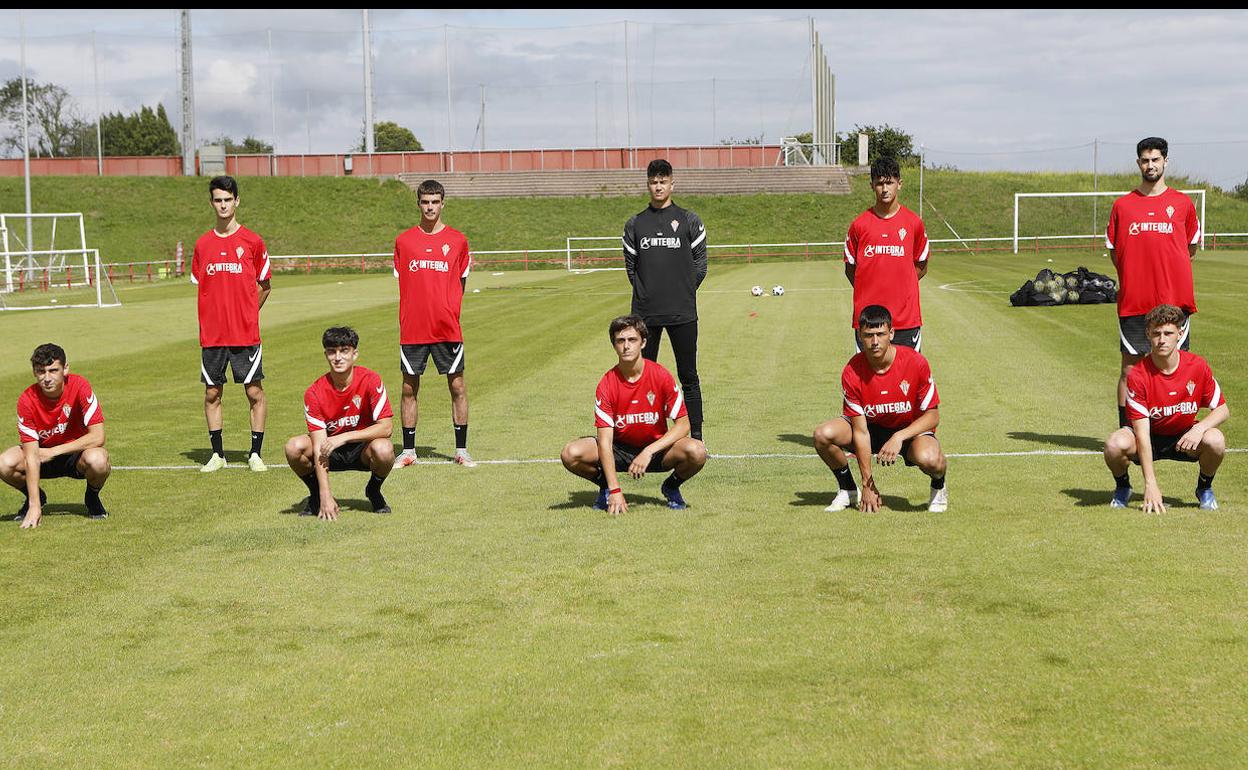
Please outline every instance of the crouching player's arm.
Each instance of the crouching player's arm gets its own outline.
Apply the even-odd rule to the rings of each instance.
[[[96,423],[88,426],[86,434],[72,441],[52,447],[42,447],[35,441],[23,442],[22,447],[26,471],[26,481],[29,500],[27,513],[22,522],[21,528],[31,528],[39,525],[41,517],[41,508],[39,494],[41,464],[61,455],[73,453],[81,453],[91,449],[102,448],[105,443],[105,432],[103,423]]]
[[[643,477],[654,455],[670,448],[690,433],[690,420],[686,415],[675,419],[665,434],[639,452],[630,465],[628,471],[633,478],[638,479]]]
[[[620,488],[613,449],[614,427],[598,427],[597,432],[597,443],[599,462],[610,493],[608,497],[608,513],[613,516],[627,512],[627,502]]]
[[[1145,482],[1144,499],[1142,507],[1143,512],[1164,513],[1166,509],[1155,473],[1154,459],[1152,453],[1150,420],[1146,417],[1132,421],[1132,427],[1135,435],[1137,456]]]
[[[310,432],[313,449],[313,455],[316,459],[314,467],[320,489],[321,501],[319,519],[336,520],[340,508],[330,489],[328,469],[331,455],[338,448],[348,443],[359,442],[368,443],[377,439],[389,439],[392,435],[392,417],[383,417],[376,422],[362,429],[338,433],[333,436],[327,435],[326,431],[318,429]]]
[[[883,465],[891,465],[895,463],[901,453],[904,442],[929,431],[934,431],[939,423],[939,409],[933,408],[925,411],[910,424],[894,433],[881,447],[877,455],[878,461]]]
[[[1179,440],[1176,445],[1178,449],[1190,453],[1198,453],[1206,432],[1211,429],[1219,426],[1229,418],[1229,408],[1227,404],[1223,403],[1212,411],[1202,420],[1193,425]]]
[[[878,512],[881,506],[880,494],[873,478],[872,467],[871,441],[865,416],[855,413],[851,418],[852,436],[852,449],[858,464],[862,481],[862,488],[859,503],[859,509],[864,512]]]

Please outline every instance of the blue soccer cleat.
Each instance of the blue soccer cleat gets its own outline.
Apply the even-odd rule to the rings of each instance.
[[[1113,496],[1110,504],[1111,508],[1125,508],[1129,507],[1129,500],[1133,490],[1129,487],[1119,487],[1114,490]]]
[[[667,502],[667,506],[671,509],[676,510],[682,510],[688,508],[688,505],[684,499],[678,487],[670,487],[665,480],[661,487],[661,491]]]
[[[1211,487],[1207,488],[1196,490],[1196,496],[1201,510],[1218,510],[1218,503]]]
[[[592,505],[592,509],[604,511],[608,510],[608,489],[602,488],[599,492],[597,499]]]

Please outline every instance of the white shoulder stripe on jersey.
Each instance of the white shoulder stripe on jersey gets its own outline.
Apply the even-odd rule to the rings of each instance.
[[[696,246],[706,239],[706,232],[704,228],[703,231],[693,240],[691,244],[691,248]]]
[[[1202,234],[1201,229],[1199,224],[1198,224],[1193,236],[1188,245],[1194,245],[1199,243]]]
[[[262,345],[258,345],[257,350],[256,357],[250,370],[244,380],[244,384],[250,384],[257,371],[261,365],[262,357]]]
[[[374,407],[372,415],[372,420],[377,421],[384,408],[388,403],[388,396],[383,384],[380,394],[380,398]]]
[[[936,391],[934,380],[929,380],[927,393],[920,405],[921,410],[926,411],[929,407],[935,395]]]
[[[623,248],[630,254],[636,256],[636,250],[631,246],[627,240],[622,239]]]
[[[853,411],[859,415],[865,415],[865,410],[861,406],[856,403],[849,400],[848,397],[844,397],[844,403]]]
[[[1126,400],[1126,405],[1147,416],[1149,414],[1149,410],[1129,396]]]
[[[855,264],[855,258],[847,243],[845,246],[844,253],[846,260],[850,265]]]
[[[326,423],[323,421],[313,417],[309,414],[305,413],[306,421],[317,428],[322,429],[326,429]]]
[[[613,425],[614,421],[613,417],[597,406],[595,408],[595,415],[604,422],[609,425]]]
[[[679,388],[675,388],[676,395],[677,397],[669,414],[669,417],[674,420],[676,419],[680,409],[683,405],[684,400],[683,397],[683,393]]]
[[[393,275],[395,278],[399,278],[399,273],[397,269],[398,268],[392,268]]]
[[[190,277],[190,282],[195,285],[198,285],[198,281],[194,275],[193,272]]]
[[[34,430],[25,426],[19,418],[17,426],[19,430],[19,432],[37,441],[38,439],[38,433]]]
[[[1105,240],[1106,248],[1113,250],[1115,248],[1107,233]]]
[[[1221,399],[1221,392],[1220,385],[1214,378],[1214,385],[1215,387],[1214,392],[1208,405],[1208,408],[1213,409],[1217,408]]]
[[[917,260],[918,262],[922,262],[926,261],[929,255],[930,247],[930,242],[925,244],[923,249]]]
[[[467,278],[469,274],[471,267],[471,260],[468,265],[466,265],[465,269],[460,278]]]
[[[96,412],[98,408],[98,400],[93,392],[88,402],[89,403],[89,407],[83,417],[83,425],[85,426],[89,425],[90,420]]]
[[[267,280],[270,278],[271,268],[271,263],[267,253],[267,251],[264,256],[264,262],[260,274],[257,279],[259,281]]]

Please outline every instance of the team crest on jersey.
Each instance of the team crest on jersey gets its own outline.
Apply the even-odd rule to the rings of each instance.
[[[908,392],[911,385],[906,380],[902,380],[899,386],[904,395],[908,396]]]
[[[1168,218],[1172,218],[1175,211],[1174,206],[1167,206],[1166,211]]]
[[[1186,389],[1189,396],[1193,394],[1196,386],[1193,380],[1189,380],[1186,385]]]
[[[907,231],[904,227],[899,229],[898,234],[900,239],[905,239],[907,234]]]
[[[444,257],[448,255],[450,250],[450,245],[445,243],[441,245],[441,250]]]
[[[655,394],[651,391],[646,393],[647,402],[653,407],[655,400]]]
[[[358,409],[361,404],[361,397],[358,395],[354,395],[351,400],[353,405]]]
[[[669,223],[673,232],[675,232],[679,229],[679,224],[678,220],[674,219]]]
[[[67,404],[62,407],[63,416],[67,418],[70,414],[72,407]],[[1191,388],[1189,386],[1189,393],[1191,392]]]
[[[243,247],[239,246],[240,247],[236,247],[236,254],[237,258],[241,260],[243,258],[245,251]]]

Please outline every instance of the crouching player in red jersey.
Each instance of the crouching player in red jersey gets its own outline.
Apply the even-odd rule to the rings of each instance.
[[[827,512],[840,511],[856,503],[863,512],[879,511],[881,500],[872,472],[872,453],[884,465],[892,465],[900,456],[908,466],[917,466],[932,479],[928,511],[946,512],[948,503],[945,482],[947,462],[934,432],[939,422],[939,399],[927,360],[915,350],[892,343],[893,328],[890,312],[880,304],[864,307],[857,320],[857,334],[861,351],[853,356],[841,372],[844,396],[843,416],[821,424],[814,432],[815,449],[837,478],[839,490]],[[856,488],[845,452],[852,451],[857,459],[863,481],[862,492]]]
[[[58,345],[47,343],[37,347],[30,358],[36,382],[22,393],[17,402],[19,445],[0,453],[0,479],[22,492],[26,499],[13,519],[20,521],[23,529],[39,526],[46,495],[40,488],[40,479],[67,477],[86,480],[84,501],[89,519],[104,519],[109,515],[100,500],[99,494],[111,471],[105,440],[102,409],[86,378],[69,373],[64,350]]]
[[[381,486],[394,464],[394,450],[391,442],[393,414],[383,382],[376,372],[357,365],[359,334],[347,327],[331,327],[324,332],[322,342],[330,370],[305,390],[304,401],[308,435],[293,436],[284,447],[288,463],[309,489],[309,498],[301,515],[315,515],[324,520],[336,520],[340,509],[329,484],[329,472],[353,470],[372,472],[364,492],[375,513],[390,513],[391,509],[381,493]]]
[[[1226,447],[1225,437],[1218,428],[1229,416],[1229,408],[1207,362],[1200,356],[1180,349],[1187,324],[1187,313],[1178,306],[1163,304],[1152,309],[1145,317],[1148,340],[1151,346],[1149,353],[1128,372],[1126,408],[1132,427],[1121,428],[1109,435],[1104,450],[1105,461],[1116,482],[1111,507],[1126,508],[1132,492],[1128,472],[1130,462],[1139,463],[1145,480],[1144,512],[1165,512],[1165,506],[1155,473],[1155,461],[1165,459],[1200,463],[1195,494],[1202,510],[1216,510],[1218,506],[1212,487],[1213,478],[1225,455]],[[1211,409],[1210,413],[1198,423],[1196,416],[1201,408]]]
[[[629,315],[615,318],[609,325],[609,335],[619,360],[600,380],[595,395],[595,424],[598,435],[574,440],[564,447],[560,458],[568,471],[598,484],[600,494],[592,507],[617,515],[627,511],[627,503],[618,483],[618,469],[623,468],[634,478],[639,479],[647,472],[672,471],[660,488],[669,508],[686,509],[687,505],[680,491],[680,486],[704,467],[707,457],[704,444],[689,437],[690,423],[682,394],[670,372],[656,362],[644,359],[642,355],[648,336],[647,326],[639,316]],[[667,419],[674,421],[669,429]]]

